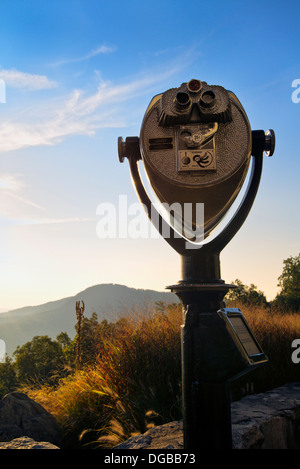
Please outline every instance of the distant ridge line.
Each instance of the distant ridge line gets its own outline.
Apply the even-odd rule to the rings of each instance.
[[[90,317],[93,312],[97,313],[100,322],[104,319],[114,323],[120,316],[129,315],[134,308],[141,308],[141,313],[146,305],[150,307],[158,301],[166,303],[178,303],[179,301],[175,294],[168,292],[163,292],[147,289],[135,288],[124,285],[111,283],[101,284],[88,287],[72,296],[34,306],[27,306],[8,311],[0,314],[0,339],[4,340],[6,344],[6,351],[9,356],[13,353],[18,345],[22,345],[38,335],[47,335],[54,340],[60,332],[66,332],[72,339],[75,335],[75,326],[76,322],[75,305],[75,301],[82,300],[85,304],[85,316]]]

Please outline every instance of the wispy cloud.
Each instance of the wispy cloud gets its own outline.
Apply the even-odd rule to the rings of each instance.
[[[22,196],[22,190],[24,189],[24,185],[19,174],[2,174],[0,177],[0,192],[2,197],[7,196],[10,198],[17,200],[17,201],[34,208],[43,209],[40,205]]]
[[[15,199],[23,204],[27,205],[31,207],[40,209],[44,210],[44,208],[38,204],[26,198],[25,198],[18,194],[17,193],[5,191],[4,194],[9,196],[10,197]]]
[[[75,63],[85,61],[90,59],[101,54],[106,54],[114,52],[117,48],[115,46],[111,46],[101,45],[82,56],[77,57],[73,58],[62,59],[55,62],[51,64],[50,65],[54,67],[63,65],[71,63]]]
[[[50,100],[37,103],[24,114],[24,110],[14,113],[13,117],[2,122],[0,128],[0,151],[5,152],[38,145],[53,145],[60,142],[63,138],[73,135],[93,135],[97,129],[103,128],[124,127],[126,123],[126,119],[130,119],[130,110],[120,110],[124,101],[141,96],[153,90],[154,85],[167,79],[178,70],[174,67],[154,75],[146,74],[127,83],[117,85],[102,81],[94,92],[89,93],[82,90],[73,90],[69,95]]]
[[[80,217],[64,217],[60,218],[56,217],[46,217],[36,216],[37,213],[40,213],[46,209],[34,201],[27,199],[23,194],[27,184],[23,182],[21,174],[1,174],[0,179],[0,226],[17,226],[40,225],[45,225],[64,224],[96,221],[96,218]],[[27,213],[24,212],[24,203],[28,208],[39,209],[39,212],[26,210]],[[13,206],[8,202],[13,199]]]
[[[65,95],[54,98],[43,99],[33,103],[28,108],[22,107],[10,111],[10,117],[2,121],[0,127],[0,151],[5,152],[21,149],[27,147],[43,145],[54,145],[60,142],[65,138],[74,135],[82,135],[93,136],[98,129],[105,128],[121,128],[136,120],[135,109],[132,105],[128,106],[126,101],[130,100],[137,104],[137,98],[149,95],[149,99],[159,90],[164,91],[167,81],[184,68],[191,59],[190,55],[186,50],[184,56],[176,56],[172,62],[164,65],[158,70],[148,70],[136,76],[132,80],[119,84],[115,84],[108,81],[100,80],[97,88],[91,91],[76,89]],[[101,53],[97,49],[89,54]]]
[[[23,88],[31,90],[38,90],[54,88],[58,86],[58,83],[52,80],[50,80],[44,75],[32,74],[20,71],[13,69],[8,70],[0,69],[0,79],[4,80],[7,86],[10,86],[16,88]]]
[[[32,219],[26,218],[22,218],[16,219],[12,222],[17,225],[39,225],[60,224],[88,222],[92,221],[95,222],[96,218],[76,217],[72,218],[30,218]]]
[[[124,121],[114,114],[114,109],[110,110],[106,108],[98,109],[102,100],[97,93],[85,98],[81,92],[73,91],[69,96],[54,103],[42,103],[37,107],[29,112],[26,120],[23,119],[18,121],[10,119],[1,123],[0,130],[0,151],[5,152],[29,147],[45,145],[54,145],[62,141],[63,138],[73,135],[86,135],[90,136],[94,135],[97,129],[102,128],[123,127]]]
[[[94,218],[79,217],[69,218],[35,218],[17,217],[19,218],[13,217],[0,217],[0,224],[1,228],[5,227],[13,226],[18,227],[31,226],[50,225],[75,223],[90,222],[94,222],[95,224],[96,219]]]
[[[0,190],[5,190],[16,191],[20,189],[23,186],[18,176],[11,174],[2,174],[0,177]]]

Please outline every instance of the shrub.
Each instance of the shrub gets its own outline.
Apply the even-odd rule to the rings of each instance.
[[[257,369],[251,373],[233,383],[233,397],[237,399],[250,392],[263,392],[287,383],[300,380],[300,366],[292,362],[291,356],[293,351],[292,347],[292,343],[295,338],[300,338],[300,314],[290,313],[283,314],[279,311],[262,308],[248,307],[241,305],[240,308],[248,322],[261,346],[268,358],[268,363]]]

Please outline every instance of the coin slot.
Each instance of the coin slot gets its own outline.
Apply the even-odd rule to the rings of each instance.
[[[157,151],[162,150],[173,149],[173,138],[171,137],[163,137],[159,138],[153,138],[149,139],[149,150],[152,151]]]

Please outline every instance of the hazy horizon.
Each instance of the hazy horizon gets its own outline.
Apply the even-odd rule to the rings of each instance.
[[[74,297],[80,293],[93,287],[104,285],[112,285],[123,286],[130,289],[148,291],[146,290],[153,291],[160,293],[171,293],[170,290],[164,289],[166,290],[155,290],[148,288],[142,289],[144,288],[138,288],[131,286],[123,284],[109,283],[103,283],[101,284],[91,285],[81,290],[71,294],[64,297],[46,300],[46,301],[42,303],[33,304],[27,304],[20,307],[15,308],[11,308],[8,310],[4,309],[0,309],[0,314],[3,313],[14,311],[19,309],[35,307],[41,306],[50,303]],[[174,301],[177,298],[175,294],[174,295]]]

